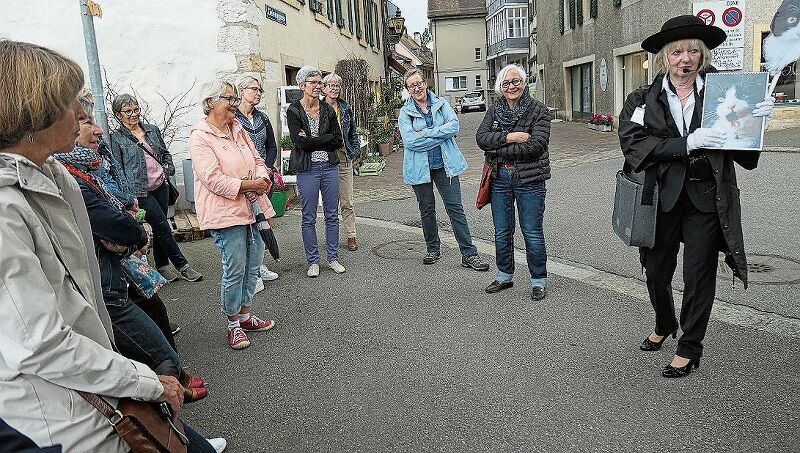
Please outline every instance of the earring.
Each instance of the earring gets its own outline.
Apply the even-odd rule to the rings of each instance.
[[[30,144],[33,144],[34,142],[34,137],[32,133],[30,134],[28,134],[27,138]]]

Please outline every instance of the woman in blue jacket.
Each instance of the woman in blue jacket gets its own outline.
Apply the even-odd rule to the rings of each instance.
[[[427,251],[422,264],[434,264],[441,257],[433,187],[435,183],[444,204],[462,255],[462,266],[479,271],[487,271],[490,266],[481,260],[472,241],[467,220],[463,209],[459,177],[467,168],[467,163],[454,138],[460,127],[456,114],[447,101],[428,90],[426,82],[418,70],[412,68],[404,76],[404,84],[410,95],[400,112],[398,123],[404,146],[404,156],[403,175],[405,183],[412,185],[418,202]]]

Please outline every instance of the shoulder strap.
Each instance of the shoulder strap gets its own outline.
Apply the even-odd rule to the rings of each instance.
[[[77,393],[99,411],[103,415],[111,421],[113,425],[122,418],[122,414],[117,412],[112,406],[101,397],[93,393],[81,391],[77,391]]]

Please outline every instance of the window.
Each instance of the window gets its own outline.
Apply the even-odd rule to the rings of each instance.
[[[572,116],[576,119],[588,117],[592,111],[592,98],[593,94],[592,85],[592,63],[587,63],[581,65],[570,67],[570,87],[572,106]]]
[[[507,37],[510,38],[528,37],[528,25],[527,8],[511,8],[506,10],[507,18]]]
[[[480,61],[482,58],[482,52],[481,48],[475,48],[475,61]]]
[[[445,77],[446,87],[446,91],[465,90],[467,89],[467,76],[459,76],[457,77]]]
[[[380,48],[380,44],[381,40],[380,36],[382,28],[380,25],[380,16],[377,5],[372,4],[375,27],[374,45],[376,48]]]
[[[476,75],[475,78],[475,87],[478,88],[482,88],[482,79],[481,75]]]

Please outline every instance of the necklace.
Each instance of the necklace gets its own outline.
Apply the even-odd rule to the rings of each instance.
[[[686,100],[688,97],[694,93],[694,91],[692,90],[684,96],[682,97],[679,96],[679,100],[682,101]],[[677,93],[676,94],[677,96]]]

